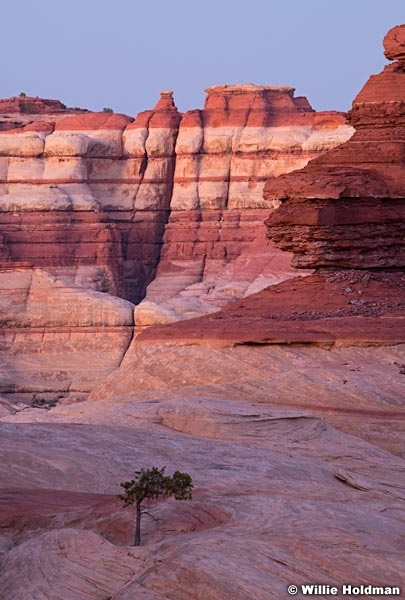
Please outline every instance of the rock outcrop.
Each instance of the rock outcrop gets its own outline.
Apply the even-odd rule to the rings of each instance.
[[[153,111],[140,114],[134,122],[130,117],[105,113],[84,113],[41,124],[37,122],[13,131],[0,132],[0,188],[2,263],[45,268],[58,273],[68,270],[70,275],[77,267],[92,267],[103,274],[102,290],[135,301],[143,297],[147,283],[151,280],[158,260],[162,237],[170,203],[174,165],[174,143],[180,116],[171,99],[162,99]]]
[[[16,128],[0,130],[0,257],[2,338],[1,353],[5,360],[1,376],[0,392],[8,402],[3,402],[3,410],[16,410],[24,401],[48,405],[62,398],[83,397],[104,376],[119,365],[133,334],[133,304],[122,299],[140,300],[155,272],[170,205],[174,166],[174,147],[180,116],[169,93],[163,94],[155,109],[141,114],[136,119],[107,112],[97,113],[64,111],[42,115],[15,114],[10,116]]]
[[[357,131],[350,140],[338,148],[314,160],[305,169],[268,181],[263,194],[267,200],[281,206],[272,212],[267,220],[268,236],[280,248],[294,253],[293,265],[297,267],[312,268],[329,267],[371,269],[403,268],[405,264],[405,170],[403,158],[405,149],[405,61],[403,50],[405,26],[399,26],[390,31],[385,38],[386,55],[394,60],[381,74],[372,76],[354,100],[347,118]]]
[[[59,278],[42,269],[17,269],[0,272],[0,358],[2,365],[0,373],[0,394],[3,400],[0,404],[0,413],[14,412],[30,405],[47,408],[58,402],[69,402],[83,400],[94,386],[119,366],[133,336],[133,304],[124,300],[86,287],[83,283],[94,277],[96,271],[87,272],[85,267],[78,267],[76,274],[76,284],[73,277]]]
[[[315,113],[305,99],[294,99],[293,89],[251,86],[222,86],[210,89],[205,109],[181,115],[176,108],[171,90],[162,92],[155,109],[141,113],[134,119],[107,111],[96,113],[64,108],[60,102],[22,97],[1,101],[0,106],[6,112],[0,120],[0,273],[5,283],[1,293],[5,365],[0,391],[12,404],[12,411],[23,398],[46,402],[77,393],[87,394],[100,378],[118,365],[131,339],[132,318],[122,316],[121,298],[137,304],[154,278],[157,264],[161,260],[160,270],[136,316],[138,326],[181,319],[214,311],[227,302],[294,275],[297,271],[289,266],[289,256],[278,249],[264,237],[263,221],[267,213],[261,196],[265,177],[304,165],[309,159],[346,139],[352,132],[341,113]],[[40,317],[29,309],[40,279],[41,301]],[[80,361],[87,352],[85,344],[89,344],[89,367],[84,374]],[[70,357],[63,370],[63,344]],[[47,293],[53,308],[46,314]],[[106,339],[114,351],[107,358]],[[85,332],[94,331],[91,343]],[[67,298],[79,299],[72,307]]]
[[[298,274],[289,264],[290,256],[279,252],[264,236],[263,223],[270,205],[262,196],[264,183],[268,179],[304,166],[313,158],[348,139],[352,133],[342,114],[333,111],[316,114],[305,98],[294,98],[294,88],[273,86],[233,85],[208,88],[204,110],[191,111],[183,115],[176,144],[176,164],[170,215],[165,231],[160,260],[155,279],[148,288],[145,300],[136,308],[136,321],[138,326],[172,322],[216,311],[228,303]]]
[[[264,239],[262,224],[266,204],[261,197],[265,178],[303,166],[309,159],[347,139],[351,132],[340,113],[315,113],[305,99],[294,98],[292,89],[253,86],[222,86],[210,88],[204,111],[192,111],[182,117],[175,107],[171,92],[163,92],[154,110],[140,113],[135,120],[122,115],[82,112],[72,114],[56,101],[26,98],[14,98],[3,102],[5,110],[22,110],[12,129],[5,127],[12,124],[4,118],[0,136],[0,264],[45,268],[58,275],[85,266],[103,274],[102,290],[137,303],[144,297],[146,288],[154,277],[170,210],[172,215],[166,230],[159,274],[166,290],[161,300],[175,296],[185,287],[201,282],[199,293],[214,296],[218,305],[294,273],[280,258],[280,274],[273,265],[274,275],[264,272],[264,254],[270,250],[279,257],[280,253]],[[26,114],[21,106],[34,100],[37,106],[33,115]],[[228,290],[230,280],[243,269],[246,276]],[[249,249],[253,251],[255,267],[248,275]],[[242,255],[241,265],[233,270],[233,262]],[[147,301],[155,303],[153,287]],[[191,303],[196,291],[193,287],[188,294]],[[183,318],[181,309],[177,317],[172,311],[172,319]],[[218,270],[226,270],[225,277],[220,278]],[[48,105],[50,114],[42,114]]]
[[[283,250],[294,254],[292,263],[295,267],[317,269],[317,273],[306,278],[294,279],[263,291],[224,309],[216,314],[175,325],[151,329],[140,334],[139,342],[171,339],[221,344],[244,343],[342,343],[346,344],[399,343],[405,341],[405,168],[403,159],[405,148],[405,60],[403,56],[405,25],[389,31],[384,43],[389,56],[395,59],[380,75],[372,76],[354,100],[348,119],[356,128],[354,136],[342,145],[313,160],[303,169],[268,180],[264,190],[264,199],[274,207],[266,222],[270,240]]]
[[[6,99],[0,99],[0,114],[9,113],[13,113],[29,115],[62,113],[65,114],[75,109],[67,109],[65,105],[58,100],[52,99],[45,99],[37,97],[28,97],[23,93],[17,97],[13,97]]]

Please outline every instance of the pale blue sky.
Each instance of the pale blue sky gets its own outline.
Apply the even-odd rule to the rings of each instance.
[[[390,27],[405,22],[405,0],[207,0],[196,3],[191,0],[20,0],[5,3],[1,10],[2,32],[0,40],[1,81],[0,98],[16,95],[23,91],[29,95],[60,99],[67,105],[99,110],[107,106],[130,115],[154,107],[160,90],[173,89],[178,107],[183,111],[203,106],[206,86],[247,82],[272,85],[290,85],[296,88],[296,95],[306,95],[316,110],[337,109],[345,111],[370,74],[379,72],[386,63],[382,51],[381,39]]]

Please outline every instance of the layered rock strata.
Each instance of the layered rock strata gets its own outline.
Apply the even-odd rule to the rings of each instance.
[[[354,100],[348,119],[356,126],[356,133],[349,141],[313,160],[304,169],[267,180],[263,198],[274,207],[267,221],[268,236],[279,248],[294,253],[293,263],[295,267],[315,268],[319,272],[307,278],[289,281],[250,297],[214,315],[169,327],[163,327],[142,333],[138,341],[181,339],[221,344],[244,343],[290,343],[294,342],[362,344],[367,343],[397,343],[405,341],[405,242],[405,169],[403,159],[405,148],[405,60],[402,53],[405,40],[405,26],[400,26],[389,32],[384,40],[387,56],[395,60],[380,75],[372,76]]]
[[[152,281],[160,257],[162,266],[136,316],[138,325],[173,321],[214,311],[224,304],[293,275],[288,256],[265,239],[263,221],[267,213],[260,195],[265,177],[304,165],[311,157],[344,140],[351,132],[340,113],[315,113],[305,99],[294,98],[293,89],[252,86],[222,86],[210,89],[204,110],[181,115],[174,104],[172,91],[161,92],[156,108],[139,114],[135,120],[127,116],[66,109],[57,101],[20,97],[3,101],[0,107],[7,112],[0,118],[0,270],[5,283],[1,295],[4,329],[2,334],[7,367],[0,388],[2,393],[17,400],[44,393],[49,401],[74,391],[87,392],[109,368],[103,331],[118,352],[111,354],[110,368],[116,367],[128,343],[128,330],[120,342],[115,320],[130,328],[132,319],[120,320],[121,305],[109,302],[111,294],[138,303],[144,296],[147,285]],[[79,357],[89,342],[83,329],[93,327],[97,333],[88,346],[105,359],[101,368],[94,364],[83,377],[79,361],[68,359],[69,369],[55,368],[58,383],[45,363],[59,364],[65,337],[75,338]],[[43,318],[38,320],[28,308],[38,277],[47,282],[41,295]],[[84,326],[76,309],[64,324],[66,296],[80,297],[79,307],[88,315]],[[93,306],[93,293],[101,294],[98,301],[111,311],[110,317],[100,319]],[[48,292],[59,317],[47,319],[45,310]],[[6,312],[19,293],[20,318]],[[32,335],[35,342],[23,343]],[[61,306],[56,310],[57,296]]]
[[[0,272],[0,358],[2,365],[0,373],[0,414],[14,413],[28,403],[44,409],[58,402],[70,402],[83,400],[95,385],[118,367],[130,343],[133,333],[133,305],[129,302],[102,292],[98,292],[63,278],[58,278],[41,269],[17,269]],[[85,267],[79,268],[77,272],[85,277]]]
[[[292,89],[251,86],[220,86],[209,90],[205,110],[188,112],[182,119],[174,104],[171,92],[163,92],[155,110],[142,112],[135,120],[125,116],[106,113],[64,114],[59,102],[34,99],[38,105],[34,115],[23,114],[13,121],[17,128],[0,130],[0,181],[1,233],[0,258],[2,263],[50,269],[57,274],[68,269],[70,276],[77,266],[94,266],[104,272],[103,290],[137,302],[144,296],[146,286],[153,278],[163,238],[163,231],[171,209],[172,217],[167,227],[160,274],[167,280],[175,279],[171,292],[175,295],[185,282],[179,280],[179,261],[184,261],[182,277],[194,283],[205,279],[203,261],[213,259],[222,261],[212,266],[211,271],[226,267],[243,253],[244,244],[251,246],[256,258],[263,257],[263,240],[257,233],[263,218],[262,188],[266,178],[300,167],[322,151],[347,139],[351,132],[340,113],[314,113],[306,101],[294,98]],[[7,109],[14,109],[32,99],[16,98],[4,102]],[[257,274],[251,273],[248,285],[244,282],[230,296],[245,293]],[[221,281],[217,287],[219,300],[229,299]],[[207,281],[201,288],[213,290],[207,265]],[[49,104],[50,112],[46,118],[40,114]]]
[[[362,584],[399,595],[405,584],[402,525],[405,493],[403,380],[405,359],[404,344],[393,344],[393,337],[382,338],[378,320],[389,330],[392,319],[402,319],[403,272],[339,268],[281,283],[211,316],[145,331],[133,341],[118,369],[92,391],[91,401],[44,411],[32,408],[2,417],[0,444],[0,502],[3,518],[0,533],[0,584],[4,600],[87,598],[167,600],[256,598],[266,600],[285,597],[288,586],[323,582],[340,587],[353,581],[356,591]],[[195,483],[192,502],[167,501],[151,508],[154,518],[143,522],[144,547],[132,548],[134,514],[118,508],[116,497],[120,481],[132,476],[134,467],[154,465],[189,471]],[[277,339],[288,343],[268,343],[275,322],[292,322],[297,334],[306,323],[306,334],[331,318],[330,336]],[[37,284],[26,286],[34,302],[26,301],[31,323],[38,300]],[[225,348],[212,348],[230,326],[234,327]],[[363,338],[366,319],[375,344]],[[167,332],[166,338],[153,338],[153,331]],[[211,339],[201,333],[211,322]],[[95,310],[99,307],[100,294],[93,297]],[[252,338],[253,325],[262,338]],[[189,338],[180,335],[188,328]],[[370,598],[381,592],[369,591]],[[241,336],[240,324],[247,326]]]
[[[268,213],[269,203],[262,197],[265,180],[307,165],[309,160],[344,141],[353,133],[340,112],[315,113],[305,98],[295,98],[293,88],[272,86],[234,85],[208,88],[204,110],[191,111],[183,115],[176,144],[176,163],[170,216],[165,231],[161,256],[155,280],[148,288],[146,298],[136,309],[137,326],[171,322],[215,311],[226,304],[297,274],[289,265],[289,256],[281,253],[264,237],[263,222]]]
[[[326,267],[372,269],[401,268],[405,267],[405,171],[403,158],[405,150],[405,59],[403,55],[404,26],[400,26],[388,33],[384,41],[387,56],[395,61],[387,66],[381,74],[372,76],[354,100],[348,119],[357,131],[350,140],[338,148],[314,160],[304,169],[267,182],[264,192],[265,199],[280,207],[273,211],[267,221],[269,238],[280,248],[294,253],[293,263],[296,267],[315,268]]]
[[[9,115],[17,128],[0,131],[0,240],[1,314],[3,326],[1,333],[1,353],[5,361],[1,377],[0,393],[12,403],[2,403],[6,410],[15,410],[23,400],[46,404],[73,394],[86,394],[98,380],[119,365],[133,333],[133,304],[118,297],[139,301],[154,274],[170,204],[174,165],[174,146],[180,116],[169,94],[163,94],[154,110],[141,113],[135,121],[129,117],[107,113],[51,114],[43,115]]]
[[[55,122],[31,124],[16,130],[0,132],[0,157],[1,257],[3,263],[44,268],[59,272],[69,268],[69,274],[79,266],[92,266],[104,272],[103,290],[137,302],[144,294],[145,287],[154,274],[170,203],[174,164],[174,143],[180,116],[170,96],[161,98],[154,111],[142,112],[135,121],[129,117],[104,113],[91,113],[68,116]]]

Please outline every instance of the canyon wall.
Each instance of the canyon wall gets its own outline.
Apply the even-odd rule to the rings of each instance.
[[[226,307],[215,314],[176,324],[147,329],[137,338],[140,343],[199,340],[203,343],[230,344],[250,343],[395,344],[405,341],[405,168],[403,158],[405,154],[405,25],[389,31],[384,42],[387,57],[393,61],[378,75],[373,75],[354,100],[348,118],[357,130],[351,139],[310,162],[302,169],[267,180],[264,190],[264,201],[271,207],[266,221],[268,238],[280,249],[292,253],[294,267],[308,270],[309,276],[286,281],[257,293]]]
[[[14,410],[24,401],[46,404],[62,398],[67,401],[88,393],[94,384],[119,365],[133,334],[133,303],[126,300],[139,301],[154,274],[170,204],[174,165],[174,142],[180,117],[169,94],[168,99],[163,96],[154,110],[141,113],[135,121],[130,117],[105,113],[27,113],[3,115],[2,121],[5,125],[0,133],[0,318],[2,323],[0,351],[4,366],[0,379],[4,410]]]
[[[141,113],[134,119],[124,115],[67,109],[58,101],[21,97],[1,101],[0,134],[0,316],[2,324],[0,353],[6,365],[0,379],[4,410],[16,410],[17,404],[30,398],[39,403],[70,401],[79,394],[87,394],[96,383],[119,365],[133,334],[133,307],[148,293],[136,310],[136,326],[182,319],[218,310],[224,304],[296,274],[296,269],[289,267],[290,257],[266,239],[263,222],[269,209],[261,196],[265,179],[302,166],[312,158],[347,139],[353,131],[339,112],[315,113],[304,98],[295,98],[291,88],[246,85],[209,88],[205,109],[179,114],[170,91],[162,92],[155,108]]]
[[[304,98],[294,98],[293,89],[247,85],[209,88],[205,109],[179,114],[170,91],[162,92],[154,109],[140,113],[135,120],[124,115],[67,109],[57,101],[23,97],[0,101],[0,200],[1,351],[6,367],[0,382],[5,408],[7,397],[19,402],[31,397],[37,402],[69,401],[77,394],[90,392],[91,387],[118,366],[133,335],[133,307],[148,293],[136,310],[136,326],[182,319],[218,310],[223,304],[294,275],[289,256],[266,239],[263,222],[268,212],[262,193],[265,179],[302,166],[312,158],[343,141],[353,133],[340,112],[315,113]]]
[[[302,167],[310,160],[349,138],[353,131],[346,123],[343,114],[332,111],[316,114],[305,98],[294,98],[294,88],[270,86],[234,85],[208,88],[204,109],[187,112],[181,121],[175,149],[176,161],[170,217],[165,230],[160,259],[155,279],[148,287],[146,297],[136,308],[136,326],[172,322],[214,312],[228,303],[298,274],[290,265],[290,255],[279,251],[265,236],[263,222],[268,214],[269,203],[262,198],[265,180]]]
[[[210,87],[204,111],[197,110],[181,115],[174,104],[171,92],[163,92],[154,110],[141,113],[135,118],[107,113],[65,113],[57,101],[23,98],[2,101],[4,110],[22,110],[2,116],[0,134],[0,264],[45,268],[74,282],[138,303],[145,295],[147,285],[153,280],[163,241],[163,249],[158,277],[147,296],[148,303],[163,303],[186,288],[200,283],[199,296],[212,295],[212,307],[290,275],[287,258],[280,259],[280,274],[274,265],[263,274],[260,282],[256,281],[265,267],[264,253],[276,252],[265,240],[262,223],[267,203],[261,198],[265,180],[304,166],[312,158],[346,140],[353,132],[339,112],[315,113],[304,98],[294,98],[293,88],[243,85]],[[242,255],[239,267],[239,285],[229,289],[234,263]],[[145,303],[137,314],[144,319],[147,311]],[[172,311],[171,320],[185,317],[180,309],[176,317]],[[190,303],[196,289],[187,290]],[[250,251],[256,257],[249,261]]]
[[[35,121],[17,129],[0,132],[0,200],[1,262],[5,264],[45,268],[72,281],[137,302],[143,297],[147,283],[152,279],[158,259],[163,230],[169,212],[174,166],[174,145],[180,116],[171,99],[161,98],[154,111],[142,112],[135,121],[129,117],[104,113],[86,113],[68,116],[48,121]]]

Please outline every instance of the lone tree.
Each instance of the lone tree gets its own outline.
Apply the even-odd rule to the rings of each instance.
[[[141,516],[146,513],[153,518],[147,510],[142,510],[142,503],[146,501],[153,502],[165,497],[174,496],[176,500],[184,500],[191,499],[192,495],[191,491],[193,487],[192,479],[190,475],[176,470],[172,476],[165,475],[165,467],[160,469],[156,467],[135,471],[135,476],[132,480],[123,482],[119,485],[126,491],[117,497],[124,502],[125,508],[136,503],[135,546],[141,545]]]

